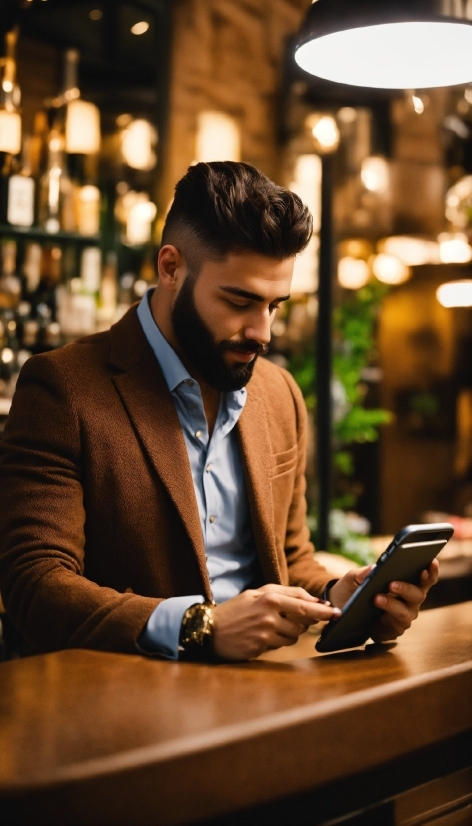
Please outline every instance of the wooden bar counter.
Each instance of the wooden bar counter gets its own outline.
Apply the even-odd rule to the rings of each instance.
[[[324,823],[363,810],[365,820],[341,820],[348,823],[424,823],[425,798],[440,825],[472,823],[471,743],[472,719],[472,602],[425,611],[398,643],[328,655],[318,655],[313,648],[316,637],[308,632],[294,645],[245,664],[213,665],[163,662],[140,657],[74,650],[0,663],[0,823],[96,826],[127,826],[185,824],[199,821],[219,823]],[[369,821],[367,812],[375,805],[379,816]],[[305,821],[299,813],[308,810]]]

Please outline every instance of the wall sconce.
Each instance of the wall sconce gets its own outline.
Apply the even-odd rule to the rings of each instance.
[[[440,286],[436,292],[437,299],[442,306],[446,308],[465,307],[472,307],[472,279],[465,279],[446,283]]]
[[[388,191],[389,185],[389,168],[387,160],[381,156],[371,156],[364,159],[361,166],[361,179],[365,188],[370,191],[377,194],[384,194]]]
[[[149,171],[153,169],[157,162],[157,156],[155,151],[155,147],[157,143],[157,133],[155,128],[151,123],[144,119],[136,119],[129,122],[122,134],[122,143],[121,145],[122,153],[125,163],[131,168],[144,171]]]
[[[100,145],[100,116],[99,109],[92,103],[78,99],[70,101],[67,105],[66,125],[65,134],[65,150],[67,153],[90,154],[95,154],[99,151]]]
[[[463,264],[472,261],[472,249],[468,242],[467,236],[462,233],[442,233],[438,236],[440,261],[445,264]]]
[[[316,150],[322,154],[335,152],[338,147],[340,139],[340,133],[335,118],[330,115],[313,114],[308,116],[305,122],[306,126],[310,131],[313,138]]]
[[[228,160],[238,162],[241,158],[241,142],[239,125],[234,118],[227,114],[216,111],[199,112],[196,139],[196,162],[224,161]]]
[[[380,253],[374,257],[372,264],[372,270],[377,279],[383,283],[390,285],[398,285],[407,281],[411,276],[411,270],[406,266],[396,257],[385,253]]]
[[[366,285],[370,278],[370,271],[368,263],[364,260],[347,256],[340,259],[338,263],[338,282],[344,288],[354,290],[360,289]]]

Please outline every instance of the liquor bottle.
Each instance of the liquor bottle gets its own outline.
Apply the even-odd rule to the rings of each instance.
[[[16,308],[21,298],[21,281],[16,272],[16,242],[13,240],[4,240],[1,249],[0,297],[0,310],[10,310]]]
[[[6,215],[6,222],[12,225],[27,228],[32,226],[34,222],[35,204],[35,183],[32,175],[31,146],[31,138],[27,136],[23,140],[22,163],[17,160],[13,165],[12,172],[8,180]]]
[[[20,91],[16,81],[16,69],[15,52],[18,30],[15,29],[5,35],[5,57],[0,60],[1,73],[0,94],[0,221],[5,224],[8,208],[9,182],[15,171],[15,159],[21,149],[21,118],[18,110],[20,99]]]
[[[75,231],[74,203],[73,186],[67,171],[64,154],[64,138],[58,130],[52,129],[48,137],[48,155],[47,168],[40,182],[39,203],[39,224],[48,232],[52,234],[60,231],[71,232]]]

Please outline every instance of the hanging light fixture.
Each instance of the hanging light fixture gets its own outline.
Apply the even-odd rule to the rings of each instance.
[[[467,83],[472,80],[472,4],[466,0],[354,0],[314,0],[299,35],[295,58],[299,66],[311,74],[336,82],[373,88],[420,89]]]

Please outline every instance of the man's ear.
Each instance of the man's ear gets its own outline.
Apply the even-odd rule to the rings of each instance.
[[[181,280],[185,277],[186,271],[186,267],[185,262],[179,250],[171,244],[167,244],[160,249],[157,262],[158,266],[159,282],[165,289],[171,292],[175,292]]]

